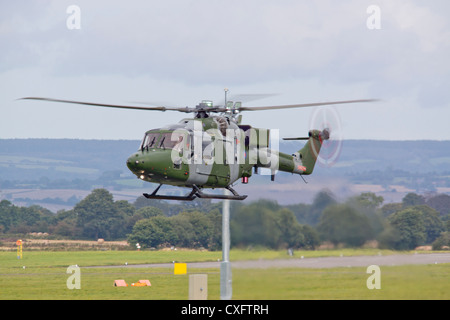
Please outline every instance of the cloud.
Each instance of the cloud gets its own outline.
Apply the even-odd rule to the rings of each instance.
[[[391,103],[400,103],[405,108],[439,109],[443,115],[449,115],[450,44],[449,23],[446,14],[450,8],[449,2],[434,0],[430,2],[412,1],[393,2],[386,0],[377,1],[381,14],[381,30],[369,30],[365,24],[369,15],[365,9],[374,2],[355,0],[340,2],[330,0],[310,1],[286,0],[276,2],[255,0],[237,1],[202,0],[134,1],[126,4],[122,1],[75,1],[81,10],[81,30],[70,30],[66,28],[67,8],[73,1],[47,1],[13,2],[2,3],[0,13],[0,83],[14,88],[0,95],[0,103],[14,99],[12,92],[54,95],[61,98],[107,100],[112,103],[130,100],[164,100],[178,104],[195,104],[198,99],[221,96],[223,87],[246,92],[269,93],[284,93],[276,97],[264,100],[264,104],[296,103],[323,100],[363,98],[380,98]],[[254,117],[263,125],[267,125],[264,115]]]

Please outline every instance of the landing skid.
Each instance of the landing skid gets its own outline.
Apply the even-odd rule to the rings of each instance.
[[[194,184],[192,191],[188,195],[184,196],[156,195],[162,185],[161,183],[151,194],[144,193],[143,195],[148,199],[174,200],[187,201],[191,201],[198,197],[198,198],[217,199],[241,200],[247,199],[247,195],[242,195],[244,196],[239,195],[236,191],[229,186],[225,187],[233,194],[231,195],[209,194],[202,193],[201,189]]]

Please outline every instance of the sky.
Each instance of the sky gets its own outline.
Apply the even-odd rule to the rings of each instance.
[[[247,107],[359,99],[380,99],[376,102],[335,106],[322,112],[331,117],[337,115],[339,123],[332,128],[344,139],[409,140],[450,140],[450,96],[450,2],[443,0],[420,1],[304,0],[214,0],[118,1],[46,0],[12,1],[0,0],[0,139],[19,138],[140,139],[147,130],[178,122],[187,116],[181,113],[111,109],[18,99],[23,97],[34,96],[117,104],[137,105],[143,103],[180,107],[193,107],[204,98],[220,103],[224,98],[224,88],[228,88],[230,100],[233,94],[274,94],[268,98],[243,103]],[[323,125],[317,119],[317,108],[245,112],[242,122],[260,128],[278,129],[280,136],[305,136],[308,130]]]

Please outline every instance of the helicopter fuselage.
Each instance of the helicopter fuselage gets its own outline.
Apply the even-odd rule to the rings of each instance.
[[[215,188],[224,188],[231,185],[241,178],[243,183],[247,183],[252,174],[252,169],[261,167],[270,169],[273,181],[276,171],[282,171],[300,174],[311,174],[321,144],[320,131],[315,130],[310,132],[310,142],[299,152],[289,155],[269,148],[269,130],[254,128],[248,125],[239,125],[231,118],[223,116],[213,116],[211,117],[184,119],[177,124],[147,131],[138,151],[132,154],[127,161],[127,166],[139,179],[150,182],[184,187]],[[309,160],[308,169],[305,165]],[[304,155],[310,156],[305,160]]]
[[[268,168],[273,182],[277,170],[302,175],[308,175],[312,173],[323,142],[330,137],[329,129],[309,131],[309,136],[304,138],[288,138],[292,140],[307,140],[303,148],[290,155],[280,152],[277,148],[269,147],[270,131],[240,124],[242,117],[239,113],[243,111],[255,111],[311,107],[377,101],[370,99],[339,101],[286,105],[277,105],[258,107],[243,107],[241,102],[227,101],[225,95],[225,106],[215,105],[209,100],[204,100],[194,108],[187,107],[145,106],[109,104],[39,97],[26,97],[21,99],[76,104],[80,105],[135,110],[160,111],[172,111],[195,114],[194,118],[183,119],[179,123],[147,131],[139,149],[128,158],[127,166],[139,179],[160,184],[151,194],[144,193],[145,197],[154,199],[193,200],[197,198],[209,198],[242,200],[248,197],[239,195],[231,186],[240,178],[246,185],[254,167],[255,172],[260,168]],[[192,191],[187,196],[157,195],[158,190],[165,184],[183,187],[191,187]],[[233,194],[214,195],[202,193],[201,188],[225,188]],[[210,114],[219,114],[211,117]]]
[[[205,118],[183,119],[179,123],[160,128],[147,131],[138,151],[130,156],[127,161],[128,168],[139,178],[145,181],[176,186],[190,187],[194,185],[212,188],[228,186],[243,176],[251,177],[251,170],[253,166],[249,160],[245,161],[245,145],[240,143],[245,141],[245,132],[237,125],[224,117],[209,117]]]

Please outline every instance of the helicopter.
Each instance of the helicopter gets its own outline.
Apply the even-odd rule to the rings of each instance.
[[[195,115],[191,117],[182,119],[177,123],[146,131],[138,150],[127,158],[126,164],[130,171],[140,180],[159,184],[153,192],[142,194],[149,199],[157,199],[191,201],[197,198],[238,200],[245,200],[248,195],[240,195],[232,187],[240,178],[243,184],[247,184],[253,172],[257,175],[259,167],[270,171],[271,181],[274,181],[276,172],[281,171],[303,176],[312,174],[322,145],[330,136],[330,128],[309,130],[307,137],[282,138],[286,140],[306,140],[305,146],[290,155],[270,148],[270,129],[256,128],[242,123],[242,112],[298,108],[342,104],[370,102],[375,100],[369,99],[254,107],[244,107],[241,101],[227,101],[225,90],[225,104],[214,105],[211,100],[203,100],[194,107],[139,106],[108,104],[39,97],[26,97],[21,99],[75,104],[102,107],[154,111],[174,111]],[[163,184],[192,189],[185,196],[157,194]],[[229,191],[222,194],[205,193],[203,189],[221,188]]]

